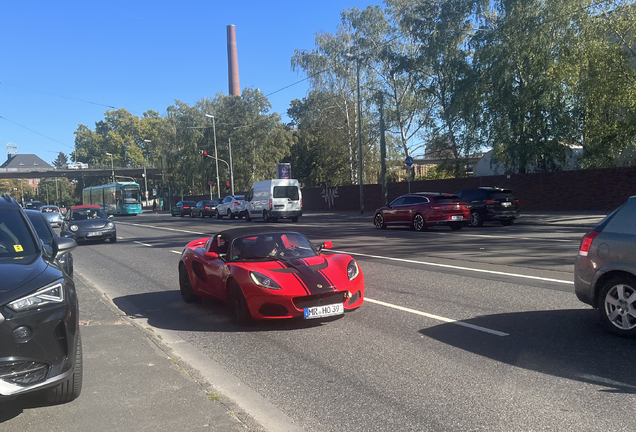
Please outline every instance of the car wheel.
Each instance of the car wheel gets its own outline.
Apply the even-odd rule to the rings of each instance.
[[[77,398],[81,394],[83,375],[83,362],[81,336],[78,329],[74,368],[71,377],[57,386],[50,389],[46,390],[46,401],[53,404],[62,404],[67,403]]]
[[[513,225],[514,221],[514,219],[509,219],[505,220],[502,220],[500,221],[503,226],[509,226]]]
[[[216,215],[217,219],[222,219],[223,215],[217,210]]]
[[[375,227],[378,229],[384,229],[386,228],[386,224],[385,224],[383,215],[381,213],[377,213],[375,216],[374,221]]]
[[[298,216],[293,216],[290,218],[291,222],[297,222],[298,220]]]
[[[109,239],[110,243],[116,243],[117,241],[117,236],[115,235]]]
[[[470,224],[474,227],[480,227],[482,226],[484,222],[483,218],[478,211],[472,211],[471,214]]]
[[[182,298],[185,303],[195,303],[199,302],[201,298],[198,295],[194,294],[189,276],[184,264],[179,266],[179,281],[180,291]]]
[[[463,222],[453,222],[449,224],[450,228],[454,231],[456,231],[461,230],[463,226]]]
[[[248,210],[246,210],[245,215],[245,219],[248,223],[249,222],[252,220]]]
[[[177,216],[173,213],[171,213],[172,217],[176,217]]]
[[[183,217],[184,215],[182,211],[179,212],[180,217]]]
[[[191,211],[190,213],[190,217],[193,218],[195,217],[193,212]]]
[[[232,321],[241,325],[248,325],[252,323],[252,318],[250,314],[248,306],[243,293],[238,284],[233,280],[228,287],[228,298],[230,306],[232,309]]]
[[[417,231],[423,231],[427,229],[425,219],[423,215],[419,213],[417,213],[414,217],[413,222],[412,224],[414,229]]]
[[[609,331],[620,336],[631,337],[636,336],[636,309],[634,303],[636,300],[636,278],[629,276],[620,276],[611,279],[605,283],[599,293],[598,308],[603,326]]]
[[[266,210],[263,210],[263,221],[265,222],[269,222],[270,220],[269,216]]]
[[[227,211],[227,215],[231,221],[232,220],[235,218],[235,217],[233,213],[232,213],[230,209],[228,209]]]

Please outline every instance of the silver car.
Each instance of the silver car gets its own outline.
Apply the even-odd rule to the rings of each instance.
[[[229,216],[229,219],[234,219],[235,217],[242,218],[245,214],[245,196],[241,195],[236,195],[234,196],[229,196],[225,197],[221,203],[217,205],[216,211],[217,219],[221,219],[225,216]]]
[[[59,207],[52,205],[45,205],[40,208],[40,210],[44,216],[48,221],[52,227],[57,227],[61,226],[62,220],[62,216]]]
[[[610,214],[583,237],[575,264],[574,272],[575,292],[579,299],[597,309],[604,327],[611,332],[623,336],[636,336],[636,196],[633,196],[623,205]]]

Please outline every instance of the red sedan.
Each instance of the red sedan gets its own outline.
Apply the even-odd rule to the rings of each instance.
[[[199,239],[191,242],[185,247],[179,265],[179,280],[182,299],[188,303],[197,302],[203,297],[212,297],[226,302],[231,306],[233,320],[244,325],[252,320],[279,319],[301,317],[308,319],[342,315],[344,311],[358,308],[364,302],[364,277],[356,261],[345,253],[323,254],[321,250],[331,248],[331,242],[326,242],[319,246],[315,246],[301,234],[282,230],[247,227],[223,231],[212,237]]]
[[[408,225],[418,231],[426,230],[429,226],[444,225],[448,226],[453,230],[459,230],[470,222],[470,207],[456,195],[432,192],[418,192],[400,196],[388,205],[377,210],[374,215],[374,224],[377,229],[384,229],[389,225]]]

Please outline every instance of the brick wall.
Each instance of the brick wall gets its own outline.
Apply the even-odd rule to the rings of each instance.
[[[484,186],[496,186],[508,188],[520,199],[521,210],[534,211],[610,211],[624,202],[629,196],[636,195],[636,167],[567,171],[548,173],[516,174],[495,176],[474,177],[459,179],[435,180],[411,182],[411,192],[427,191],[454,192],[463,189]],[[303,188],[303,209],[309,211],[360,210],[359,185],[328,188]],[[380,185],[364,185],[364,204],[365,212],[371,212],[382,205]],[[389,183],[387,196],[389,201],[400,195],[408,192],[408,183]]]

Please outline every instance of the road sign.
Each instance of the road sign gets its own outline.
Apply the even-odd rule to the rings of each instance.
[[[407,156],[405,160],[405,164],[410,167],[411,165],[412,167],[413,162],[413,158],[411,156]]]

